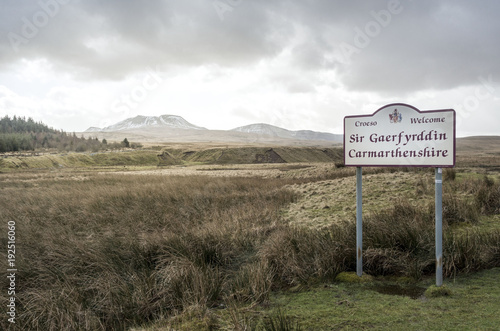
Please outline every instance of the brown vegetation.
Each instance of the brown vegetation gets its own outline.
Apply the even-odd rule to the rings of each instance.
[[[15,220],[18,239],[18,328],[23,329],[60,330],[86,329],[90,330],[111,329],[120,330],[177,315],[182,312],[209,310],[234,303],[253,304],[267,302],[272,290],[321,281],[333,281],[339,272],[355,270],[355,225],[349,218],[317,228],[288,223],[285,212],[290,204],[298,202],[302,192],[293,188],[330,183],[332,187],[354,174],[351,168],[336,169],[330,166],[323,174],[314,173],[318,168],[297,168],[289,171],[312,171],[314,176],[264,178],[258,177],[172,176],[154,175],[79,173],[39,173],[1,174],[1,223]],[[500,265],[500,232],[497,226],[486,231],[477,226],[484,215],[499,214],[500,182],[490,177],[458,177],[446,185],[443,205],[445,213],[444,268],[446,276]],[[375,208],[365,219],[365,272],[374,275],[399,275],[417,278],[434,273],[434,250],[433,208],[425,203],[397,200],[387,208]],[[397,169],[367,169],[368,182],[389,175],[408,177]],[[432,194],[432,185],[428,185],[425,176],[410,189],[422,198]],[[205,322],[217,328],[217,321],[210,318]],[[278,316],[275,321],[292,322]],[[0,241],[6,247],[5,235]],[[1,327],[8,328],[4,318]],[[6,289],[6,279],[0,283]],[[0,296],[5,301],[5,290]]]

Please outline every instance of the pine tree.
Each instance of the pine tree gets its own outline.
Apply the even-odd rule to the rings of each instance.
[[[127,138],[126,138],[122,141],[122,145],[126,148],[129,148],[130,146],[130,144]]]

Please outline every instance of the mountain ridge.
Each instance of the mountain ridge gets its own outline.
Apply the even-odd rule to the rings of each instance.
[[[194,133],[198,140],[204,140],[203,135],[209,140],[215,138],[210,134],[217,134],[223,140],[225,134],[229,142],[236,138],[238,141],[242,140],[251,140],[267,138],[272,139],[311,141],[341,142],[343,135],[309,130],[303,130],[293,131],[272,125],[263,123],[257,123],[239,127],[229,130],[210,130],[190,123],[180,116],[176,115],[146,116],[139,115],[121,121],[104,128],[92,127],[88,128],[84,133],[103,133],[135,132],[147,130],[149,135],[153,134],[165,137],[174,135],[177,139],[181,137],[192,138]],[[235,134],[240,135],[235,138]]]
[[[230,131],[233,131],[250,133],[265,134],[274,137],[285,138],[289,139],[310,140],[319,140],[334,141],[338,142],[342,141],[342,135],[337,135],[330,133],[313,131],[311,130],[300,130],[294,131],[286,129],[272,125],[263,123],[257,123],[248,125],[235,128]]]
[[[92,127],[88,128],[85,132],[108,132],[128,130],[134,129],[138,129],[150,127],[166,127],[178,129],[186,129],[203,130],[207,130],[206,128],[197,126],[187,121],[180,116],[176,115],[171,115],[151,116],[137,115],[137,116],[123,120],[114,124],[101,129],[97,127]]]

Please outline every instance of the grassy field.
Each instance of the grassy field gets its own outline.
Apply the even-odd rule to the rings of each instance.
[[[445,174],[444,197],[444,260],[445,283],[453,295],[435,298],[420,292],[416,298],[386,294],[396,288],[425,290],[433,284],[434,266],[433,175],[429,170],[364,168],[366,205],[364,237],[364,269],[368,277],[366,283],[347,283],[339,280],[338,275],[355,270],[354,168],[335,168],[333,163],[176,166],[159,169],[151,166],[139,167],[134,156],[127,172],[111,162],[109,168],[82,161],[56,169],[0,172],[0,218],[6,232],[8,222],[16,222],[16,328],[26,330],[274,330],[387,329],[494,329],[499,322],[496,312],[500,310],[498,280],[500,263],[500,178],[494,168],[461,166]],[[4,317],[0,329],[15,329]],[[7,302],[8,295],[6,289],[0,293],[1,302]],[[0,281],[4,289],[9,288],[9,279]],[[1,260],[7,262],[7,251],[1,251]],[[5,248],[8,240],[5,234],[0,240]]]
[[[152,150],[126,150],[122,151],[117,151],[90,153],[57,153],[35,154],[33,157],[26,153],[20,153],[0,159],[0,172],[16,172],[24,170],[39,170],[70,169],[81,168],[85,169],[102,168],[109,168],[114,169],[126,167],[156,167],[158,164],[158,151]]]
[[[264,164],[319,162],[342,162],[342,150],[338,148],[292,147],[238,147],[231,146],[223,147],[216,147],[205,145],[195,147],[189,145],[169,148],[154,147],[135,150],[129,149],[91,153],[46,153],[12,153],[0,156],[0,172],[15,172],[25,170],[37,170],[72,169],[76,168],[85,169],[102,169],[115,170],[121,167],[146,167],[160,167],[206,165]]]

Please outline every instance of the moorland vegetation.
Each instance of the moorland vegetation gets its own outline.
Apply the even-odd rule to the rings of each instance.
[[[272,178],[248,177],[175,176],[101,173],[88,171],[24,172],[4,174],[0,177],[1,223],[15,220],[18,239],[18,257],[17,326],[22,329],[57,330],[120,330],[148,325],[170,329],[297,329],[301,326],[281,312],[254,319],[243,318],[242,311],[268,306],[274,293],[319,284],[331,284],[339,273],[355,270],[355,223],[351,216],[318,229],[286,222],[286,208],[301,196],[292,186],[336,181],[353,175],[352,168],[336,168],[325,175],[307,178],[281,177]],[[449,170],[444,190],[444,273],[447,278],[500,266],[500,181],[493,176],[481,176]],[[432,201],[415,205],[404,199],[405,194],[418,195],[424,185],[417,182],[392,205],[366,216],[364,234],[364,271],[374,277],[400,277],[416,281],[433,275],[435,269],[434,252],[434,230]],[[366,169],[366,174],[404,171],[427,172],[432,176],[426,169]],[[4,318],[1,329],[10,327]],[[7,287],[7,279],[2,279],[2,289]],[[3,236],[0,240],[5,248],[7,238]],[[6,300],[6,291],[1,291],[1,299]]]

